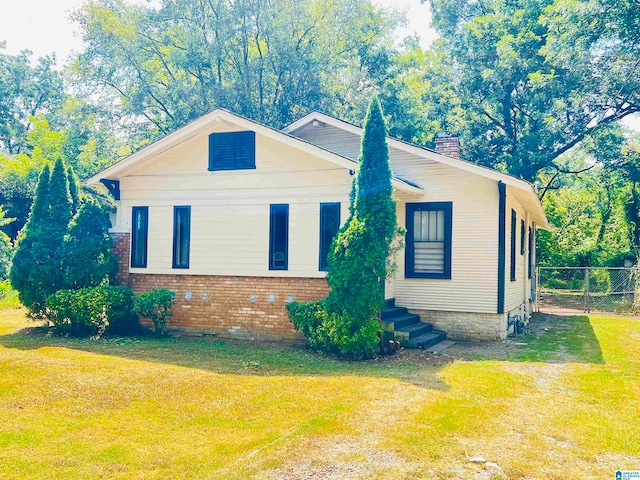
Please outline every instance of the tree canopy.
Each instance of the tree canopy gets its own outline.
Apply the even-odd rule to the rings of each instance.
[[[460,127],[464,153],[473,161],[501,169],[516,176],[532,181],[538,179],[539,172],[569,172],[562,155],[624,116],[640,111],[637,29],[633,34],[628,23],[638,16],[637,8],[631,13],[632,0],[614,9],[605,8],[604,1],[594,0],[585,3],[573,0],[520,0],[514,1],[432,0],[434,25],[443,38],[434,48],[448,57],[439,63],[448,73],[448,82],[454,95],[446,121]],[[618,24],[624,24],[627,29],[612,34]],[[606,19],[598,14],[606,9]]]
[[[82,30],[87,49],[73,63],[73,73],[104,100],[115,98],[117,109],[131,119],[138,119],[145,134],[155,136],[170,132],[216,107],[222,107],[274,127],[281,127],[313,109],[346,114],[364,99],[362,89],[384,58],[391,32],[397,19],[376,8],[367,0],[286,0],[204,1],[198,0],[164,1],[158,9],[112,0],[93,0],[74,15]]]

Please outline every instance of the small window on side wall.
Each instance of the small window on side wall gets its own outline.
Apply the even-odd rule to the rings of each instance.
[[[132,207],[132,223],[131,246],[131,268],[146,268],[147,266],[148,223],[148,207],[144,206],[145,207]]]
[[[251,169],[256,169],[255,158],[255,132],[251,131],[243,131],[239,132],[233,132],[213,133],[209,135],[209,162],[208,171]]]
[[[272,204],[270,207],[270,225],[269,248],[269,270],[288,270],[288,228],[289,204]]]
[[[191,207],[187,206],[176,206],[174,209],[173,246],[173,257],[172,264],[173,268],[182,269],[189,269],[190,245],[190,234],[191,212]]]
[[[340,227],[340,203],[320,203],[320,235],[319,258],[319,271],[326,271],[329,269],[328,260],[328,256],[334,239]]]
[[[520,243],[520,255],[524,256],[525,252],[526,231],[525,226],[525,221],[521,219]]]
[[[452,202],[429,202],[427,203],[406,203],[406,223],[405,274],[406,278],[422,278],[451,279],[452,233]]]

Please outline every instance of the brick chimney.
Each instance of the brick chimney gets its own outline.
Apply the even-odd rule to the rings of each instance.
[[[461,158],[460,153],[460,144],[458,135],[454,134],[439,134],[435,140],[436,144],[435,151],[440,154],[455,158]]]

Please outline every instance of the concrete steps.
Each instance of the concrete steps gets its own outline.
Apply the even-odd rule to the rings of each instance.
[[[385,307],[381,312],[381,317],[385,327],[385,331],[391,334],[395,340],[400,342],[404,347],[427,349],[436,345],[445,340],[446,336],[445,332],[433,330],[433,325],[427,322],[422,322],[419,316],[408,312],[407,308],[395,306],[395,300],[388,300]]]

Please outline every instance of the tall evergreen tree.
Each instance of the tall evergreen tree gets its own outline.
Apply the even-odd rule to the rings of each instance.
[[[36,318],[40,318],[44,315],[46,298],[62,287],[63,278],[61,261],[63,243],[71,217],[72,205],[66,170],[62,160],[57,159],[51,172],[48,165],[42,170],[28,222],[20,236],[10,276],[12,284],[19,293],[20,300],[30,311],[31,315]]]
[[[294,325],[308,337],[312,348],[354,356],[371,357],[379,341],[380,327],[378,313],[383,304],[384,298],[382,283],[386,277],[387,263],[392,243],[397,232],[395,205],[392,195],[391,175],[385,125],[379,101],[375,98],[371,101],[365,121],[359,169],[357,179],[352,186],[349,218],[335,239],[328,259],[330,268],[326,279],[332,289],[324,301],[305,304],[291,304],[288,308]]]
[[[377,97],[374,97],[370,104],[368,112],[364,122],[360,161],[360,166],[357,178],[357,201],[355,209],[357,217],[364,223],[372,244],[370,249],[371,253],[376,255],[374,272],[380,280],[384,280],[386,276],[386,265],[390,250],[390,246],[397,231],[396,204],[392,196],[393,192],[389,162],[389,151],[386,139],[386,129],[381,107]]]
[[[354,213],[337,236],[333,251],[329,258],[330,269],[327,280],[332,289],[327,299],[328,309],[350,317],[353,321],[353,329],[359,329],[374,319],[384,300],[384,294],[381,284],[386,277],[386,268],[391,244],[397,231],[396,204],[392,197],[391,171],[389,165],[389,152],[386,140],[386,129],[379,100],[375,96],[370,104],[363,128],[362,143],[354,197],[353,186],[350,209]]]
[[[111,254],[112,241],[108,233],[110,222],[108,216],[96,201],[91,200],[83,203],[78,212],[71,221],[63,247],[62,268],[64,277],[63,282],[63,288],[70,289],[76,289],[99,286],[104,283],[111,274],[115,274],[117,267],[117,261]]]
[[[50,180],[50,169],[48,163],[41,172],[37,186],[36,192],[27,223],[19,236],[10,274],[10,278],[13,288],[18,291],[21,303],[30,309],[31,313],[37,316],[44,310],[46,297],[51,293],[51,280],[48,276],[47,266],[48,262],[48,250],[46,246],[46,239],[47,233],[44,227],[50,220],[49,186]]]
[[[50,271],[53,290],[52,293],[63,287],[63,275],[61,263],[64,239],[68,229],[69,223],[72,217],[72,203],[66,167],[60,158],[55,163],[51,175],[49,190],[50,220],[45,226],[48,233],[47,242],[50,258],[48,263]]]
[[[72,208],[72,215],[74,215],[78,212],[79,206],[79,180],[72,167],[68,166],[66,171]]]

